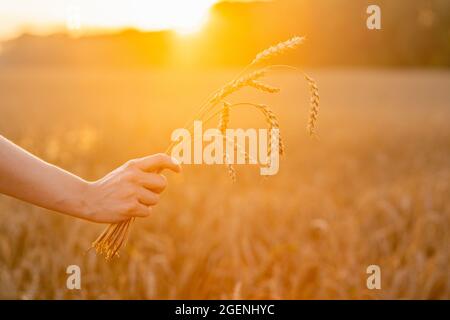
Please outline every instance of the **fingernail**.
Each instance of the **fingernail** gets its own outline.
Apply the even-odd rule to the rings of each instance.
[[[172,162],[176,165],[180,165],[180,161],[174,157],[172,156],[171,158]]]

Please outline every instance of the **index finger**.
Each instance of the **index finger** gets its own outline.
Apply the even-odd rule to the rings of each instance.
[[[138,159],[135,160],[136,166],[141,170],[150,172],[153,171],[159,172],[165,169],[171,170],[175,172],[180,172],[181,168],[179,162],[175,159],[166,154],[160,153],[153,155],[149,156]]]

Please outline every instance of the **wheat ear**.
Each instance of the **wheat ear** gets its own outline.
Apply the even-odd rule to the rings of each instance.
[[[278,129],[278,134],[279,142],[278,149],[280,156],[284,155],[284,144],[280,132],[280,128],[278,119],[273,111],[269,106],[262,104],[256,104],[249,102],[244,102],[232,104],[224,102],[224,107],[219,111],[207,118],[206,122],[207,122],[219,114],[219,129],[223,138],[226,139],[226,129],[228,128],[229,118],[229,109],[239,106],[246,105],[254,107],[263,113],[266,122],[271,133],[271,139],[274,139],[271,129]],[[268,157],[271,153],[271,140],[268,147]],[[247,162],[250,158],[249,156],[245,151],[241,153],[245,155]]]
[[[225,144],[224,149],[226,146],[226,131],[228,127],[229,123],[230,104],[226,102],[224,102],[220,113],[219,124],[219,129],[222,135],[223,141]],[[230,162],[229,156],[225,151],[224,153],[223,160],[226,165],[228,170],[228,174],[229,174],[233,182],[237,181],[236,180],[236,172],[234,168]]]
[[[319,104],[320,100],[318,87],[314,79],[305,74],[304,75],[304,76],[309,86],[311,98],[310,99],[310,110],[308,122],[307,129],[311,137],[312,136],[316,136],[316,123],[318,118],[319,108]]]
[[[266,74],[266,70],[261,69],[244,76],[227,84],[218,91],[209,101],[210,104],[215,105],[226,97],[244,87],[249,85],[249,83],[258,79],[262,78]]]
[[[296,36],[286,41],[282,42],[281,42],[276,45],[272,46],[265,50],[257,54],[255,58],[250,65],[254,65],[262,61],[281,54],[288,50],[293,49],[302,44],[305,38],[303,37]]]
[[[275,114],[269,106],[260,104],[255,106],[262,111],[264,115],[269,128],[269,130],[272,134],[272,129],[276,129],[280,130],[279,123],[279,122]],[[278,151],[280,155],[280,156],[284,155],[284,145],[281,136],[280,132],[278,135],[279,141],[279,146]],[[271,141],[269,142],[268,151],[268,156],[270,157],[272,150],[272,139],[274,139],[274,137],[271,133]]]
[[[260,90],[264,92],[271,93],[278,93],[280,90],[280,88],[274,87],[266,84],[262,82],[255,80],[253,80],[248,82],[248,85],[256,89]]]

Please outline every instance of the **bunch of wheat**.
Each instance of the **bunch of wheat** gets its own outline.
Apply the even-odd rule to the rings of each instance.
[[[189,121],[185,127],[192,130],[192,121],[198,119],[207,121],[219,115],[219,129],[224,142],[227,142],[226,131],[229,126],[230,118],[230,110],[238,106],[247,105],[254,107],[260,111],[263,115],[270,131],[274,132],[270,129],[279,129],[279,122],[273,110],[268,106],[260,104],[246,103],[236,103],[232,104],[223,100],[244,87],[250,87],[268,93],[278,93],[280,89],[267,84],[261,81],[268,73],[276,67],[285,67],[297,70],[297,68],[291,66],[277,65],[271,65],[249,72],[248,70],[255,67],[256,65],[273,57],[295,48],[304,42],[304,38],[297,36],[271,47],[257,54],[255,58],[235,79],[216,91],[203,103],[195,116]],[[123,222],[109,225],[97,239],[93,242],[92,246],[98,254],[102,254],[108,260],[118,255],[119,250],[125,243],[128,235],[129,227],[134,219],[130,219]],[[303,73],[304,77],[308,83],[311,95],[310,111],[307,128],[310,135],[315,135],[315,130],[319,107],[319,96],[317,84],[312,78]],[[228,173],[234,182],[236,179],[236,171],[232,165],[232,160],[229,155],[225,152],[223,161],[228,169]],[[275,147],[281,156],[284,152],[284,145],[279,135],[279,144]],[[272,133],[268,146],[268,156],[269,160],[272,152],[272,142],[275,138]],[[174,145],[173,141],[165,153],[169,153]],[[243,150],[238,150],[245,154],[246,162],[249,159],[248,154]],[[218,103],[223,103],[221,108],[217,110]],[[241,148],[235,144],[235,148]]]

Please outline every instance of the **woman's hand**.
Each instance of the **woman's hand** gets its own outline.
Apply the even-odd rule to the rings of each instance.
[[[176,160],[165,154],[158,154],[129,161],[120,167],[110,173],[98,181],[88,183],[85,194],[84,201],[85,206],[83,218],[94,222],[111,223],[116,223],[134,217],[147,217],[151,212],[153,206],[157,204],[160,198],[160,193],[167,187],[167,179],[158,172],[165,169],[169,169],[175,172],[180,172],[180,167]]]
[[[176,172],[180,172],[180,167],[176,160],[164,154],[158,154],[130,161],[99,180],[94,182],[89,182],[58,167],[50,164],[29,153],[0,135],[0,193],[5,194],[42,207],[65,214],[97,222],[112,223],[119,222],[131,217],[144,217],[149,215],[152,207],[159,202],[159,195],[167,185],[165,178],[158,173],[165,169],[169,169]]]

